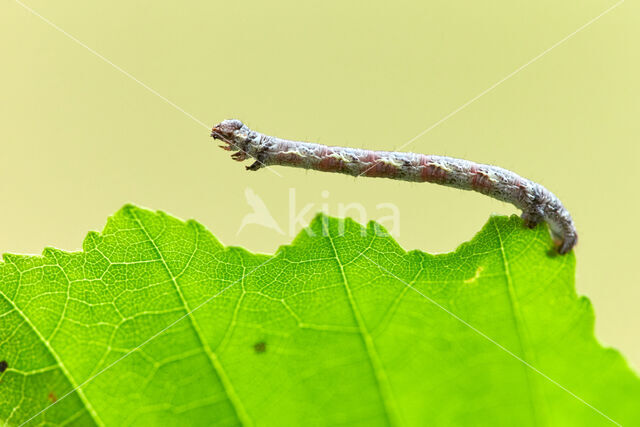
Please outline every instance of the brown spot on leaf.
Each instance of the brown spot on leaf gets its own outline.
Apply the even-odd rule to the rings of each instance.
[[[57,401],[57,397],[53,391],[48,394],[48,399],[53,403],[55,403]]]
[[[260,341],[260,342],[255,343],[253,347],[255,352],[259,354],[262,353],[266,352],[266,344],[264,341]]]
[[[1,362],[0,360],[0,373],[4,372],[8,367],[8,364],[6,360],[2,360]]]

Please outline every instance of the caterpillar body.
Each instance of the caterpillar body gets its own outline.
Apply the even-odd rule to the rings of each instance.
[[[245,169],[256,171],[266,166],[277,165],[339,173],[355,176],[377,177],[416,182],[430,182],[460,189],[476,191],[502,201],[510,203],[522,210],[522,217],[526,225],[532,228],[543,221],[547,222],[560,254],[567,254],[577,244],[577,233],[570,214],[557,197],[543,186],[506,169],[491,165],[475,163],[471,161],[443,156],[418,154],[405,152],[375,151],[371,150],[329,146],[313,143],[288,140],[270,136],[254,131],[238,120],[226,120],[212,128],[211,136],[227,144],[220,147],[235,154],[231,156],[234,160],[243,161],[253,157],[254,162]]]

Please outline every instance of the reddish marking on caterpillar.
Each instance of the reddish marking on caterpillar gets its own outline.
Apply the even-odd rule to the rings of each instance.
[[[429,156],[422,155],[420,160],[421,170],[421,177],[423,181],[429,182],[433,181],[433,172],[431,166],[430,167],[431,160]]]
[[[471,184],[473,189],[483,193],[492,188],[492,183],[490,178],[488,174],[484,171],[479,169],[478,165],[474,163],[470,168],[471,180]]]
[[[525,198],[528,196],[528,191],[529,191],[528,187],[522,178],[518,177],[517,178],[513,180],[515,181],[515,186],[517,187],[517,191],[519,191],[520,197]]]
[[[571,216],[558,198],[543,186],[497,166],[473,163],[465,160],[433,155],[419,155],[408,153],[364,150],[342,147],[330,147],[318,144],[288,140],[269,136],[253,131],[238,120],[226,120],[212,128],[212,136],[226,143],[222,148],[236,152],[232,157],[238,161],[252,156],[256,161],[246,169],[254,171],[270,165],[277,165],[313,169],[326,172],[335,172],[356,176],[380,177],[417,182],[431,182],[446,186],[479,192],[514,205],[523,211],[522,218],[527,226],[532,227],[543,221],[547,222],[553,237],[558,241],[558,253],[565,254],[577,244],[577,233]]]
[[[53,403],[57,402],[57,397],[53,391],[51,391],[47,396],[49,400]]]
[[[365,156],[367,163],[375,163],[371,166],[368,167],[361,173],[368,177],[388,177],[392,178],[396,175],[398,171],[398,167],[391,163],[387,163],[377,153],[372,151]]]
[[[374,151],[366,151],[363,157],[362,155],[360,159],[362,163],[371,163],[375,162],[380,159],[379,158],[378,154]]]
[[[445,181],[447,175],[447,171],[436,163],[432,157],[423,155],[420,160],[421,170],[420,174],[422,181],[439,183]]]
[[[342,170],[344,162],[340,159],[335,157],[335,152],[329,147],[325,147],[320,154],[320,160],[317,164],[316,169],[321,171],[328,172],[338,172]]]

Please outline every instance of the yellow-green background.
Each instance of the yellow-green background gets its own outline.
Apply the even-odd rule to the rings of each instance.
[[[240,118],[255,129],[275,135],[330,144],[395,149],[615,4],[604,0],[574,1],[329,1],[93,2],[30,0],[28,6],[209,126],[226,118]],[[0,197],[0,252],[39,253],[45,245],[77,251],[87,230],[100,230],[108,217],[127,201],[200,221],[227,245],[242,245],[253,251],[271,252],[292,238],[252,224],[237,232],[243,216],[251,211],[244,194],[247,186],[260,196],[288,235],[289,188],[296,188],[298,210],[307,203],[328,204],[330,214],[337,214],[337,203],[362,203],[372,220],[389,213],[375,208],[378,203],[394,203],[400,210],[400,231],[396,238],[405,248],[447,252],[473,236],[492,213],[516,213],[513,207],[476,194],[430,185],[366,179],[280,168],[281,177],[267,170],[249,174],[213,144],[206,129],[12,0],[0,3]],[[579,231],[577,286],[595,305],[597,337],[604,343],[621,349],[633,366],[640,367],[640,308],[638,208],[640,109],[640,6],[628,0],[414,142],[406,150],[460,157],[503,166],[542,183],[556,193],[572,212]]]

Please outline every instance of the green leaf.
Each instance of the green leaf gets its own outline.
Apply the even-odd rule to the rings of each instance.
[[[588,300],[574,293],[574,255],[552,256],[547,228],[524,229],[519,218],[492,217],[476,237],[453,253],[432,256],[418,251],[406,252],[374,222],[364,228],[354,222],[318,216],[293,242],[272,256],[252,254],[243,249],[223,246],[202,225],[127,205],[109,220],[102,234],[89,233],[80,252],[70,253],[48,248],[39,256],[5,255],[0,268],[0,360],[7,362],[0,377],[0,419],[11,425],[30,420],[30,424],[259,425],[578,425],[640,424],[640,382],[617,351],[603,348],[593,337],[594,314]]]

